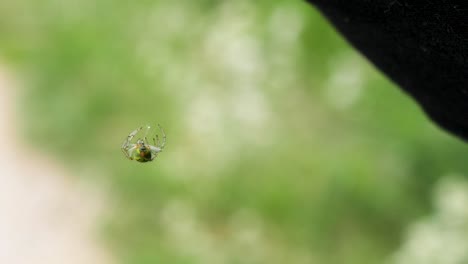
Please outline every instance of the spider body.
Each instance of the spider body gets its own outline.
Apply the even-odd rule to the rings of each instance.
[[[136,143],[132,143],[133,138],[135,137],[137,133],[143,129],[143,127],[139,127],[128,135],[126,140],[123,143],[121,148],[126,157],[131,160],[135,160],[139,162],[146,162],[153,161],[157,157],[158,153],[162,152],[165,145],[166,140],[166,136],[161,126],[158,125],[162,135],[162,141],[160,142],[158,134],[153,137],[153,141],[154,145],[149,144],[147,137],[150,128],[148,125],[144,137],[137,140]]]

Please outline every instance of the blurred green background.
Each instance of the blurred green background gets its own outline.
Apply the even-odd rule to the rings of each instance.
[[[422,255],[438,252],[430,241],[444,241],[436,230],[455,227],[453,234],[466,231],[466,215],[445,208],[468,202],[464,173],[468,168],[468,151],[464,144],[435,127],[424,115],[415,103],[346,43],[313,7],[300,1],[199,0],[195,1],[99,1],[20,0],[0,2],[0,54],[3,64],[14,71],[24,88],[19,104],[22,136],[38,149],[56,156],[69,168],[96,184],[108,184],[111,194],[110,213],[98,223],[100,235],[120,263],[138,264],[161,263],[181,264],[334,263],[425,263]],[[119,148],[127,135],[141,125],[158,123],[164,127],[167,135],[166,149],[155,162],[142,164],[126,160]],[[460,252],[457,263],[466,263],[468,256]],[[455,245],[467,245],[468,240],[461,236]],[[442,249],[436,256],[456,254]],[[433,232],[418,234],[419,227]],[[447,202],[436,202],[454,196]],[[454,217],[442,217],[454,212]]]

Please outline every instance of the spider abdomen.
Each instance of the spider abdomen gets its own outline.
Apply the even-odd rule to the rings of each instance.
[[[134,159],[139,162],[145,162],[152,161],[152,154],[149,148],[145,148],[147,149],[137,149],[135,152]]]

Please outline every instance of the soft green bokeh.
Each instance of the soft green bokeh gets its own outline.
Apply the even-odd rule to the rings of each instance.
[[[219,264],[296,263],[381,263],[392,256],[402,243],[405,231],[410,223],[431,212],[431,194],[435,181],[449,173],[464,173],[468,168],[466,146],[434,126],[410,98],[400,91],[343,40],[314,8],[300,1],[215,1],[209,0],[187,1],[65,1],[51,0],[37,1],[0,1],[0,57],[17,72],[26,88],[22,102],[24,136],[36,146],[53,153],[73,169],[81,171],[99,171],[97,182],[110,182],[112,193],[112,214],[101,222],[102,234],[121,263]],[[154,163],[140,164],[126,160],[119,149],[124,138],[139,125],[162,123],[168,137],[167,148]]]

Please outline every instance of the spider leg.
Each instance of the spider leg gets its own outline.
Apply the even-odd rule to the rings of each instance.
[[[159,147],[151,146],[150,144],[149,148],[150,146],[150,150],[152,154],[151,160],[154,160],[157,156],[158,153],[162,151],[163,150]]]
[[[144,137],[144,140],[145,144],[149,145],[148,138],[147,140],[147,135],[151,127],[149,125],[145,126],[147,127]]]
[[[130,143],[130,142],[133,138],[143,127],[140,127],[136,129],[129,134],[124,142],[123,141],[122,148],[127,147]]]
[[[132,144],[128,146],[132,146],[130,148],[126,149],[122,148],[122,150],[125,155],[128,159],[133,160],[133,152],[137,147],[137,145],[136,144]]]
[[[158,135],[155,135],[155,146],[159,146],[158,147],[160,146],[160,142],[159,137]]]
[[[121,147],[121,149],[127,157],[128,158],[130,158],[128,152],[131,148],[129,148],[129,146],[134,145],[130,143],[133,138],[142,128],[142,127],[136,129],[129,134],[126,139],[123,143]],[[135,146],[131,146],[133,147]]]
[[[159,123],[158,126],[160,129],[162,136],[162,141],[160,145],[159,140],[159,139],[157,136],[158,140],[158,147],[162,150],[164,148],[166,141],[166,135],[163,129]]]

